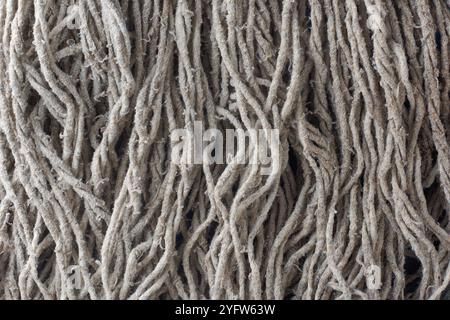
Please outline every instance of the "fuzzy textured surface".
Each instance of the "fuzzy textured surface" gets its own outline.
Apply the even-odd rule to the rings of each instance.
[[[104,0],[0,0],[0,299],[439,299],[446,295],[450,280],[450,146],[449,61],[450,9],[446,0]],[[179,164],[171,161],[172,131],[182,128],[191,132],[196,121],[206,129],[279,130],[279,144],[269,143],[270,155],[279,150],[279,158],[271,157],[270,164],[281,168],[262,175],[262,164]]]

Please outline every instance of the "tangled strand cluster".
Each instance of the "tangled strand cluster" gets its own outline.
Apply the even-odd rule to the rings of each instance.
[[[450,5],[444,0],[211,0],[0,0],[0,299],[435,299],[444,295],[450,283],[450,83],[449,68]],[[180,165],[171,161],[172,131],[181,127],[191,132],[195,121],[201,121],[205,129],[280,130],[280,144],[268,143],[269,153],[279,149],[280,158],[273,157],[271,165],[282,168],[261,175],[262,165],[230,163],[224,164]],[[370,270],[379,270],[379,284],[372,287]],[[73,286],[73,271],[80,270],[81,286]]]

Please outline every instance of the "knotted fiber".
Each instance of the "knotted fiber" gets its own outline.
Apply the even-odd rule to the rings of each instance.
[[[444,0],[204,0],[0,0],[0,299],[439,299],[445,297],[450,281],[450,138],[449,67],[450,3]],[[175,145],[170,133],[181,128],[191,132],[195,121],[207,129],[279,130],[279,145],[269,144],[270,151],[280,150],[279,169],[262,175],[263,164],[208,163],[179,165],[170,160]]]

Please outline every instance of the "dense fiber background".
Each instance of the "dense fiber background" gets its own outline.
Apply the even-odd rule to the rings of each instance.
[[[450,281],[450,153],[449,54],[450,14],[448,0],[210,0],[0,0],[0,299],[438,299],[444,295]],[[270,165],[281,167],[264,175],[260,164],[178,164],[171,161],[171,132],[181,128],[191,132],[195,121],[200,121],[205,129],[279,130],[280,144],[269,143]]]

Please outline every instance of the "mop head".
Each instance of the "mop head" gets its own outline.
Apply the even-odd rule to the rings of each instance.
[[[442,299],[447,295],[450,281],[450,45],[450,3],[444,0],[85,0],[0,0],[0,299]]]

